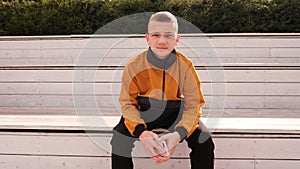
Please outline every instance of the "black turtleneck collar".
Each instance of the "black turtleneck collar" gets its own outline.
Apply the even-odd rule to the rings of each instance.
[[[169,55],[168,57],[162,60],[156,57],[154,53],[153,52],[149,46],[149,48],[147,54],[147,60],[153,65],[159,68],[163,69],[167,69],[175,62],[177,58],[176,54],[176,50],[174,48],[173,50]]]

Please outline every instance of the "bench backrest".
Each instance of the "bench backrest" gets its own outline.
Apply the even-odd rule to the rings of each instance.
[[[128,36],[124,35],[114,36],[104,35],[95,37],[75,36],[66,37],[62,36],[54,37],[4,37],[0,39],[0,113],[55,114],[75,114],[74,101],[75,107],[92,108],[98,105],[102,114],[116,115],[120,114],[117,101],[120,85],[120,80],[123,68],[129,58],[148,48],[143,35]],[[187,55],[194,63],[201,80],[206,101],[204,110],[221,109],[224,115],[250,116],[271,115],[286,116],[282,112],[287,110],[295,114],[300,108],[299,100],[300,90],[299,86],[300,80],[300,34],[214,34],[210,35],[183,35],[177,50]],[[85,109],[88,114],[100,113],[93,110]]]

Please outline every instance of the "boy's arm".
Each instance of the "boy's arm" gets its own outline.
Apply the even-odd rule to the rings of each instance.
[[[185,138],[192,134],[193,131],[197,128],[199,120],[202,114],[202,107],[205,103],[201,88],[201,83],[193,64],[191,62],[188,66],[187,70],[184,75],[184,80],[183,85],[182,92],[184,96],[184,108],[182,118],[176,126],[175,129],[180,135],[180,139],[181,141]]]
[[[128,66],[126,66],[123,73],[122,80],[121,90],[119,98],[119,102],[121,106],[121,111],[123,116],[125,120],[125,124],[131,135],[137,138],[139,137],[142,132],[146,130],[146,125],[144,121],[141,117],[140,113],[138,109],[137,97],[139,92],[139,88],[135,78],[134,77]]]

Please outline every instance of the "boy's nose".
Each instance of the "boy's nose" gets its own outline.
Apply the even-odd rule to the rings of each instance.
[[[158,39],[158,43],[166,43],[166,38],[164,36],[160,36],[159,41]]]

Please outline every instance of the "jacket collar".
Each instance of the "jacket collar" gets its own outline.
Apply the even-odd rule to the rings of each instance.
[[[176,50],[174,48],[173,50],[170,54],[166,59],[162,60],[156,57],[154,53],[153,52],[149,46],[149,48],[147,54],[147,60],[153,65],[159,68],[163,69],[167,69],[175,62],[177,58],[176,54]]]

